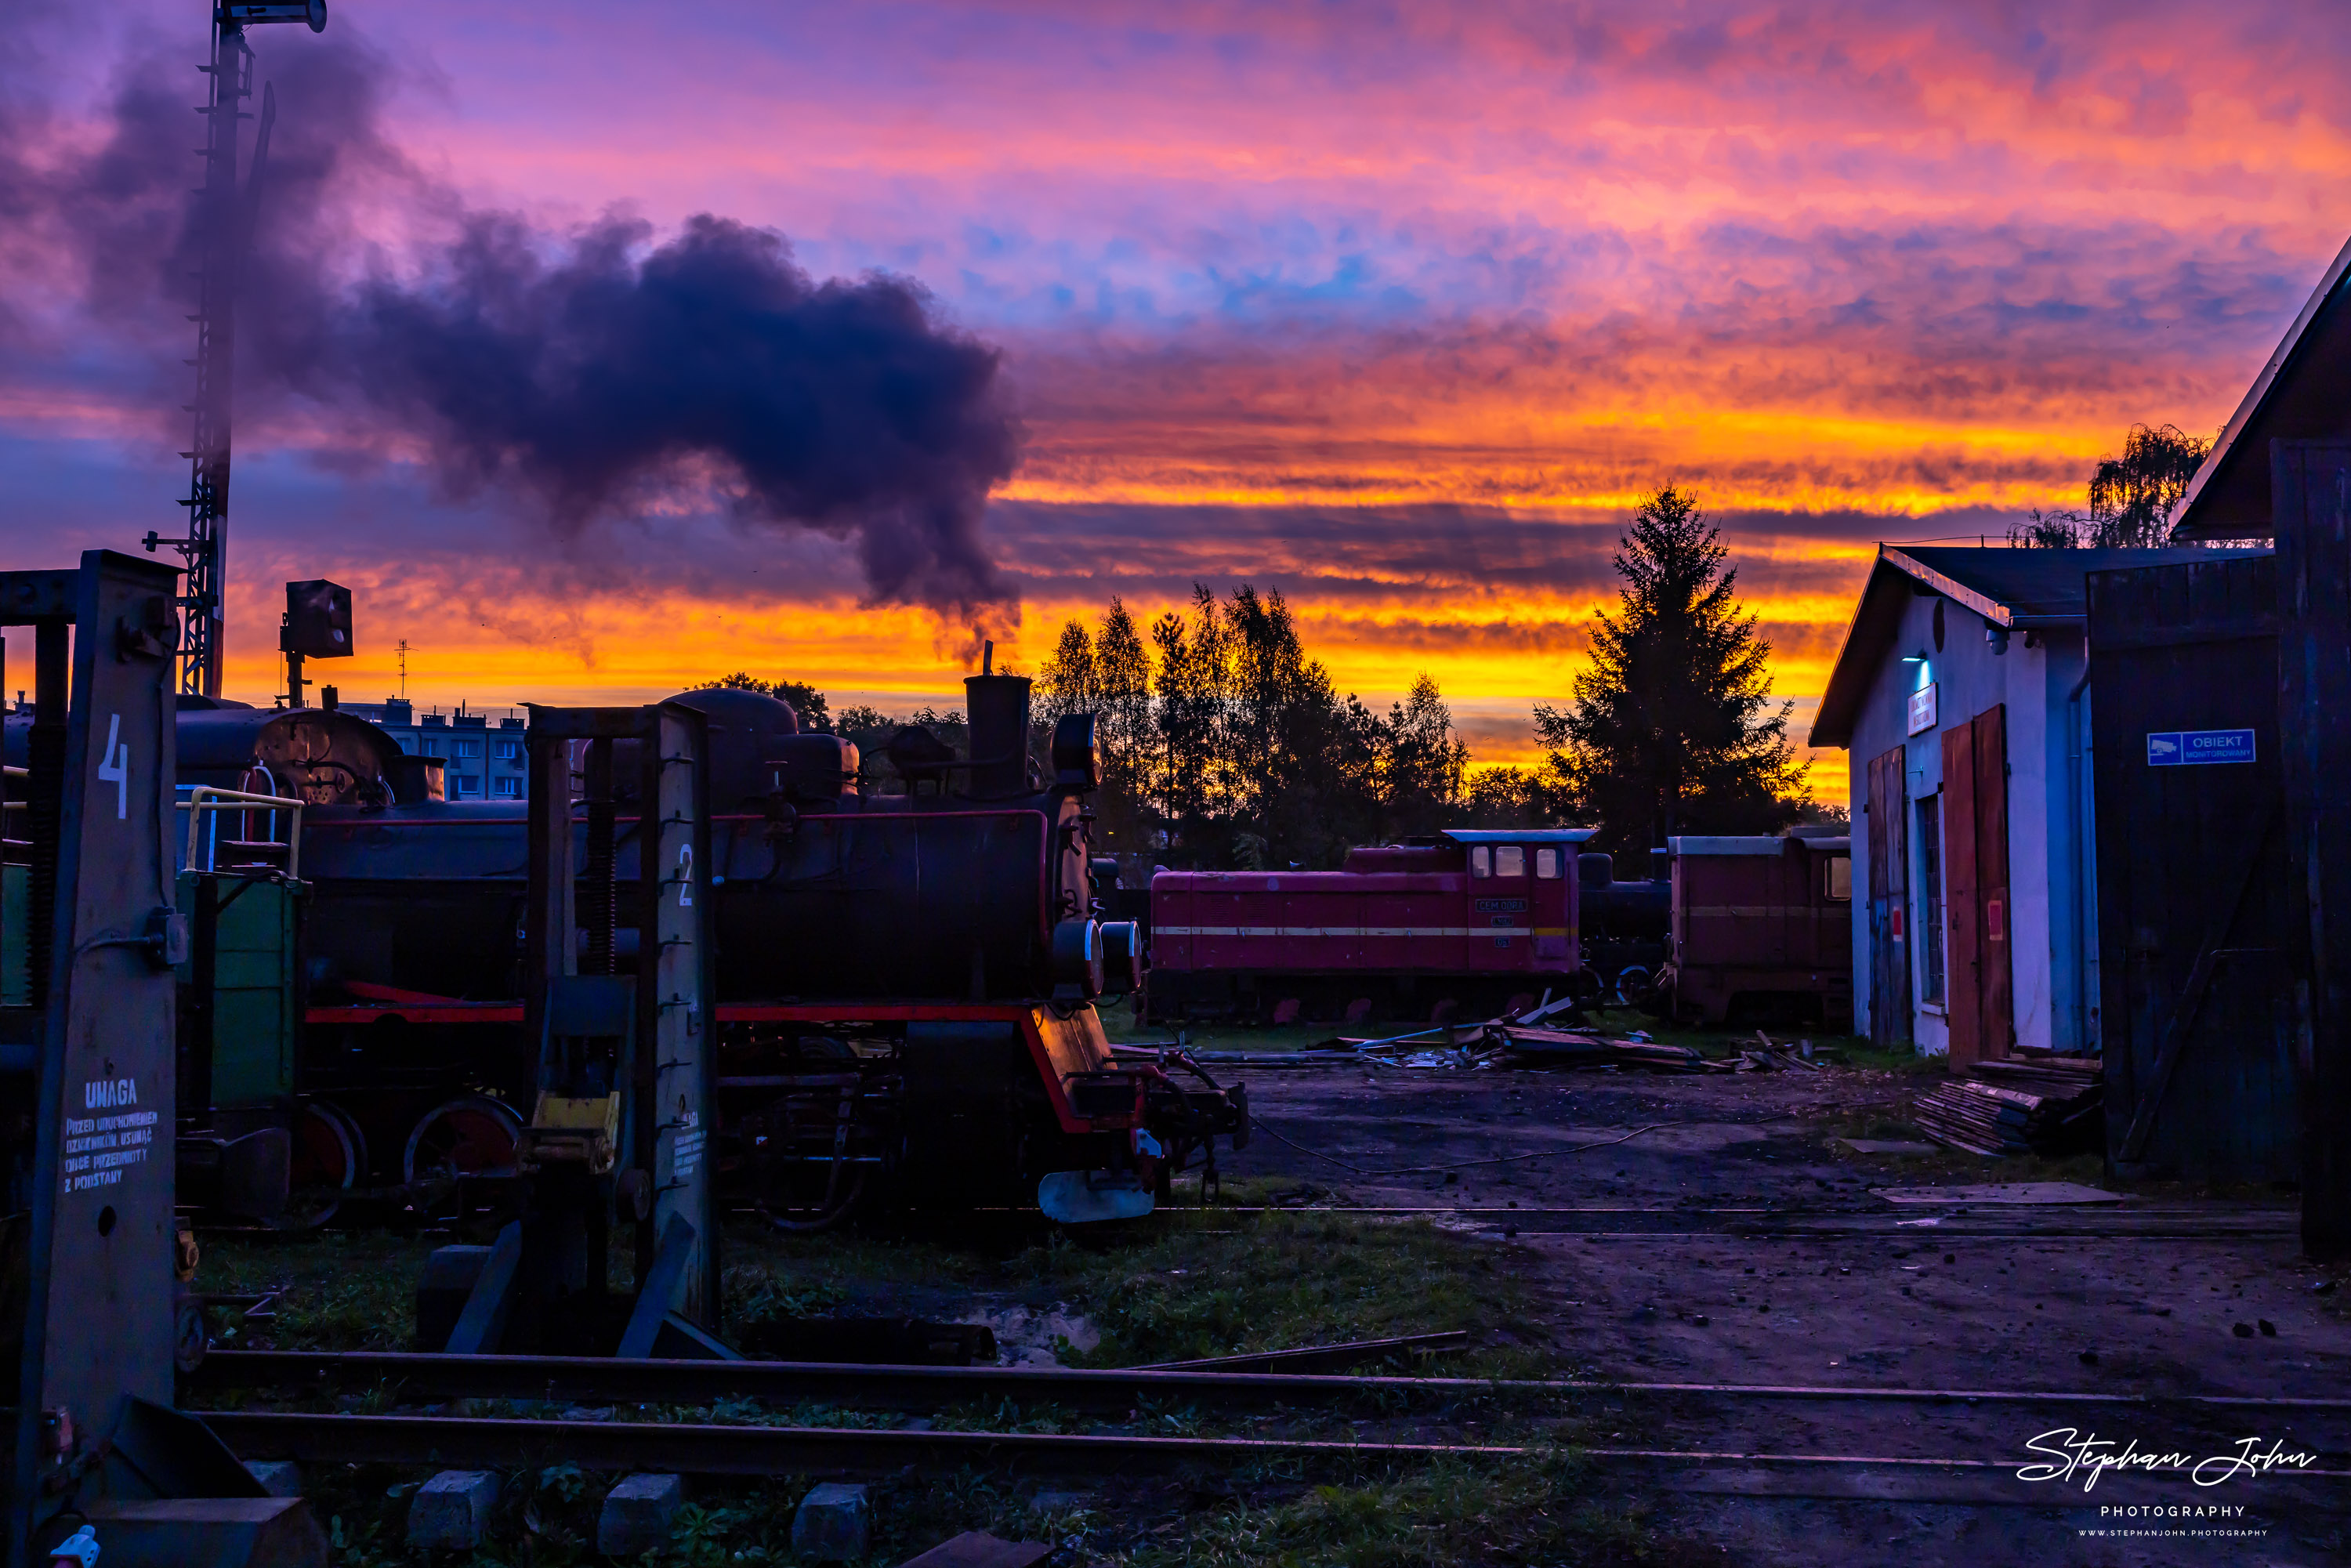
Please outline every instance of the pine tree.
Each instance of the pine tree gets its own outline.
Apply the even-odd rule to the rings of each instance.
[[[1728,552],[1690,497],[1667,485],[1638,508],[1611,562],[1623,581],[1617,612],[1594,617],[1590,664],[1574,677],[1573,709],[1535,708],[1537,736],[1549,751],[1546,772],[1572,814],[1599,822],[1602,847],[1627,852],[1646,849],[1678,833],[1761,833],[1785,826],[1810,798],[1802,769],[1785,731],[1792,704],[1772,704],[1767,664],[1771,648],[1735,601],[1736,569],[1726,565]]]

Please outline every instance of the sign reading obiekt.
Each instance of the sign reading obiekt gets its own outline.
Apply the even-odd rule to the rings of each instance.
[[[2147,765],[2157,767],[2215,764],[2250,764],[2255,761],[2255,731],[2252,728],[2147,733]]]

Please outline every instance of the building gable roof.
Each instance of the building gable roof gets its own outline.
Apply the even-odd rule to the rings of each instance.
[[[2021,631],[2080,626],[2085,618],[2087,572],[2240,556],[2241,551],[2204,548],[2069,549],[1881,545],[1827,683],[1808,741],[1813,747],[1847,747],[1874,674],[1894,644],[1909,599],[1938,593],[1975,612],[1990,625]]]
[[[2351,242],[2346,242],[2251,386],[2172,513],[2175,537],[2187,539],[2262,538],[2271,534],[2270,441],[2351,437],[2351,308],[2344,284],[2351,269]]]

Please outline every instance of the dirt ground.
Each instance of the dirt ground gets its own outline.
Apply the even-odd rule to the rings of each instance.
[[[1523,1332],[1590,1375],[1629,1382],[2320,1397],[2351,1397],[2351,1290],[2318,1289],[2325,1275],[2300,1258],[2291,1195],[2221,1197],[2150,1187],[2096,1208],[1891,1203],[1878,1190],[2051,1176],[2095,1182],[2096,1163],[1993,1162],[1950,1152],[1900,1157],[1854,1155],[1836,1136],[1897,1134],[1917,1075],[1846,1067],[1808,1073],[1670,1076],[1609,1071],[1228,1069],[1246,1079],[1260,1132],[1223,1170],[1281,1201],[1318,1206],[1433,1207],[1507,1251],[1530,1302]],[[1628,1449],[1979,1461],[1980,1469],[1610,1463],[1629,1489],[1657,1491],[1663,1533],[1710,1544],[1726,1562],[1800,1564],[2314,1564],[2351,1561],[2351,1414],[2148,1406],[1625,1396],[1621,1425],[1593,1441]],[[2015,1473],[2065,1428],[2153,1452],[2233,1456],[2245,1437],[2317,1456],[2314,1477],[2273,1469],[2214,1484],[2116,1473],[2023,1481]]]
[[[2096,1157],[1991,1161],[1962,1154],[1856,1155],[1839,1140],[1916,1139],[1907,1108],[1937,1075],[1844,1045],[1847,1064],[1769,1074],[1223,1065],[1212,1071],[1248,1084],[1255,1131],[1245,1151],[1221,1151],[1222,1202],[1204,1209],[1195,1178],[1150,1218],[1072,1234],[1029,1212],[872,1213],[823,1235],[781,1237],[744,1213],[726,1231],[725,1333],[749,1352],[794,1359],[796,1324],[834,1315],[986,1322],[1008,1363],[1134,1365],[1430,1332],[1466,1332],[1468,1349],[1364,1370],[1701,1385],[1676,1393],[1489,1394],[1241,1413],[1211,1406],[1088,1416],[1048,1407],[637,1406],[625,1418],[1526,1445],[1523,1461],[1444,1461],[1311,1474],[1274,1465],[1198,1477],[1060,1478],[1009,1467],[876,1482],[876,1537],[862,1568],[887,1568],[967,1528],[1052,1541],[1069,1568],[1449,1568],[1450,1563],[1720,1565],[2314,1564],[2351,1562],[2351,1409],[2160,1402],[2168,1396],[2351,1401],[2351,1270],[2300,1258],[2293,1195],[2132,1186],[2114,1204],[2018,1207],[1964,1197],[1970,1184],[2102,1181]],[[275,1238],[207,1236],[204,1290],[279,1293],[266,1322],[221,1316],[222,1343],[256,1348],[403,1349],[414,1334],[412,1287],[433,1247],[477,1235],[438,1223]],[[517,1467],[488,1545],[468,1565],[590,1563],[602,1478]],[[811,1476],[698,1484],[672,1553],[683,1564],[789,1561],[793,1512]],[[310,1477],[341,1568],[424,1568],[401,1521],[418,1474],[345,1465]],[[2029,1463],[2062,1463],[2067,1440],[2199,1460],[2255,1449],[2314,1458],[2199,1485],[2173,1474],[2019,1476]],[[335,1395],[206,1388],[198,1402],[448,1414],[392,1386]],[[1903,1400],[1723,1394],[1722,1384],[1813,1390],[1952,1390],[2021,1397]],[[1196,1039],[1196,1048],[1279,1054],[1312,1042],[1304,1029]],[[608,1413],[475,1400],[475,1413],[574,1419]],[[2155,1396],[2158,1403],[2064,1404],[2062,1392]]]

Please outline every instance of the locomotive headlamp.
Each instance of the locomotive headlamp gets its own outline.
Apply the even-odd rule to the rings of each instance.
[[[276,23],[304,23],[315,33],[322,33],[327,24],[327,0],[270,0],[266,3],[257,3],[254,0],[224,0],[217,12],[223,26],[243,26]]]

